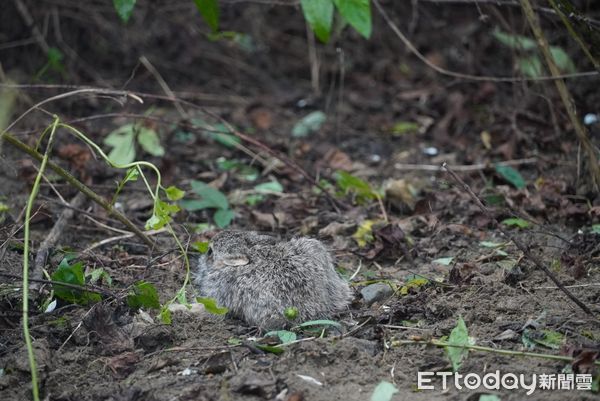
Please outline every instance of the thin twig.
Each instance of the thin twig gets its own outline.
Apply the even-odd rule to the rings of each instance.
[[[538,158],[535,157],[531,158],[510,160],[494,163],[489,162],[470,165],[455,165],[450,167],[456,171],[466,172],[484,170],[497,165],[500,166],[513,166],[529,164],[534,164],[538,162]],[[409,164],[397,163],[393,165],[396,170],[405,171],[444,171],[443,167],[438,165],[416,164]]]
[[[265,151],[299,173],[313,185],[317,187],[326,197],[337,210],[338,214],[340,209],[348,210],[350,208],[345,204],[332,197],[329,192],[300,166],[294,161],[280,153],[275,151],[266,145],[254,138],[242,133],[236,129],[226,120],[219,116],[214,116],[217,118],[225,125],[229,132],[246,142],[251,144]]]
[[[189,117],[187,113],[179,103],[178,99],[168,85],[161,75],[145,56],[142,55],[139,59],[140,61],[146,68],[155,78],[165,93],[170,99],[173,103],[176,109],[180,115],[183,119],[188,119]]]
[[[572,25],[567,16],[561,11],[556,2],[556,0],[549,0],[549,2],[556,13],[560,18],[567,30],[571,36],[577,43],[586,56],[598,71],[600,71],[600,63],[596,59],[591,53],[586,45],[583,41],[579,34],[575,30]]]
[[[597,192],[600,188],[600,168],[596,151],[590,139],[587,131],[581,120],[577,115],[575,104],[564,81],[560,78],[560,72],[555,62],[548,43],[540,25],[540,23],[529,0],[520,0],[522,5],[522,9],[533,32],[538,46],[544,57],[547,66],[552,76],[556,78],[554,81],[558,92],[574,130],[587,156],[588,167],[590,175],[591,183]]]
[[[406,330],[427,331],[430,329],[414,327],[397,325],[383,324],[379,324],[378,326],[387,328],[391,329]]]
[[[145,235],[143,231],[133,224],[129,219],[114,208],[109,203],[80,181],[63,168],[48,160],[48,167],[62,177],[72,185],[106,210],[138,236],[141,240],[149,246],[154,248],[154,243]],[[38,152],[16,138],[7,132],[1,134],[6,141],[18,149],[39,161],[43,160],[43,156]]]
[[[595,287],[600,287],[600,283],[591,283],[589,284],[568,285],[564,287],[567,288],[576,288]],[[557,289],[561,289],[559,287],[545,286],[542,286],[538,287],[532,287],[530,288],[536,290],[547,289],[553,290]]]
[[[27,27],[31,30],[33,38],[38,45],[46,55],[50,52],[50,47],[46,41],[44,37],[37,26],[32,16],[27,7],[22,0],[13,0],[14,5],[23,19]]]
[[[444,341],[430,339],[432,340],[392,340],[392,346],[409,345],[416,345],[420,344],[429,345],[433,345],[437,347],[447,347],[458,348],[477,351],[489,352],[502,355],[515,356],[525,356],[546,359],[570,362],[574,362],[575,358],[567,356],[559,355],[545,354],[530,352],[507,350],[475,345],[461,344],[456,344]],[[595,361],[594,364],[600,367],[600,361]]]
[[[137,95],[132,92],[99,88],[83,88],[60,94],[43,100],[32,106],[23,113],[8,126],[4,130],[0,135],[0,141],[4,135],[22,119],[31,112],[45,104],[58,100],[82,94],[91,94],[104,95],[130,97],[143,104],[143,100]],[[12,85],[3,85],[5,87],[12,87]]]
[[[498,230],[507,238],[514,243],[517,248],[530,260],[534,263],[535,266],[546,274],[554,283],[558,287],[563,291],[563,293],[584,311],[592,317],[596,318],[593,312],[581,301],[572,294],[558,279],[538,258],[534,256],[524,244],[513,236],[506,230],[501,225],[490,210],[485,206],[479,198],[465,182],[445,163],[442,166],[459,185],[468,193],[475,203],[484,213],[490,220],[494,222]]]
[[[320,78],[319,73],[320,68],[316,45],[315,36],[307,20],[306,23],[306,31],[308,46],[308,53],[310,65],[311,77],[311,83],[314,95],[319,96],[321,92],[320,87]]]
[[[65,208],[62,212],[52,228],[46,236],[38,248],[31,271],[32,278],[41,279],[43,269],[46,263],[47,258],[51,248],[55,246],[65,229],[67,224],[74,217],[74,210],[70,208]],[[78,208],[82,206],[85,199],[83,192],[78,192],[76,196],[69,202],[72,207]],[[34,285],[32,289],[37,290],[40,286]]]
[[[92,250],[101,246],[114,242],[133,237],[136,234],[132,233],[126,233],[121,235],[103,239],[103,240],[94,243],[82,251],[80,252],[83,254],[89,253]],[[165,229],[161,229],[154,231],[149,231],[144,234],[148,235],[152,235],[164,232],[167,230]]]
[[[378,0],[372,0],[375,7],[393,32],[416,57],[429,67],[440,74],[456,78],[474,81],[507,82],[538,81],[557,80],[567,78],[580,78],[600,75],[599,71],[591,71],[578,73],[535,77],[505,77],[483,76],[479,76],[451,71],[434,64],[416,48],[414,44],[405,36],[391,19],[380,4]]]
[[[101,287],[90,284],[87,284],[83,286],[58,281],[43,279],[36,279],[30,278],[27,280],[34,282],[42,284],[50,284],[54,286],[60,286],[83,292],[91,292],[107,296],[115,299],[119,298],[118,295]],[[0,272],[0,276],[22,280],[24,277],[15,274]]]

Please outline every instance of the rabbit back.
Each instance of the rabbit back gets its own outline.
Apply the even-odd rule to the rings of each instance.
[[[316,240],[303,238],[273,244],[266,240],[249,249],[249,264],[241,266],[222,266],[218,268],[212,267],[209,258],[204,255],[200,259],[195,281],[199,288],[201,295],[214,298],[219,305],[229,307],[229,314],[244,320],[249,324],[266,329],[281,328],[289,324],[283,313],[287,307],[294,307],[298,309],[298,321],[303,321],[330,317],[346,308],[351,298],[349,286],[335,271],[332,257],[322,243]]]

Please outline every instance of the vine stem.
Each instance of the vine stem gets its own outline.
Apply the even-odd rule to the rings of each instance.
[[[477,351],[488,352],[504,355],[515,356],[524,356],[531,357],[554,360],[569,362],[573,362],[575,358],[567,356],[537,353],[524,351],[517,351],[487,347],[483,346],[464,344],[455,344],[439,340],[432,339],[428,340],[421,340],[415,339],[413,340],[394,340],[391,342],[391,346],[409,345],[416,345],[420,344],[431,345],[439,347],[449,347],[465,349]],[[600,367],[600,361],[595,361],[594,364]]]
[[[34,401],[39,401],[39,392],[37,372],[37,367],[30,334],[28,318],[29,318],[29,281],[30,225],[31,213],[35,199],[39,190],[41,180],[47,165],[55,132],[59,123],[59,119],[55,114],[54,121],[50,127],[50,134],[47,146],[44,154],[29,197],[26,208],[24,227],[24,236],[22,286],[23,295],[22,308],[22,317],[23,329],[31,374],[32,391]],[[46,129],[42,135],[43,136],[48,129]]]
[[[87,197],[101,206],[122,223],[131,231],[135,233],[146,244],[153,249],[155,243],[146,236],[142,230],[141,230],[119,211],[112,207],[110,203],[106,201],[87,186],[80,181],[67,171],[55,163],[48,161],[47,166],[80,191],[84,193]],[[4,140],[21,151],[29,155],[40,162],[44,159],[43,155],[19,140],[8,132],[4,132],[2,136]]]

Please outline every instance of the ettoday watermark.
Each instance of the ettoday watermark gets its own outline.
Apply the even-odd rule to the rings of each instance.
[[[458,391],[464,389],[473,390],[479,389],[482,387],[489,390],[498,390],[502,389],[513,390],[525,389],[528,396],[537,390],[591,390],[592,382],[592,374],[527,374],[502,373],[498,370],[484,374],[483,376],[477,373],[469,373],[465,374],[450,372],[418,372],[417,379],[417,388],[421,390],[435,390],[434,379],[437,377],[442,379],[441,390],[446,390],[451,382]]]

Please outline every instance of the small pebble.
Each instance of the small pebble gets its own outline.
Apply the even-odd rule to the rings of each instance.
[[[427,147],[423,149],[423,153],[428,156],[436,156],[439,152],[437,148],[435,147]]]
[[[589,126],[599,122],[600,120],[599,116],[596,114],[589,113],[584,116],[584,124]]]
[[[377,283],[366,286],[361,290],[361,294],[365,302],[369,306],[375,302],[382,300],[392,295],[393,291],[391,287],[387,284],[383,283]]]

